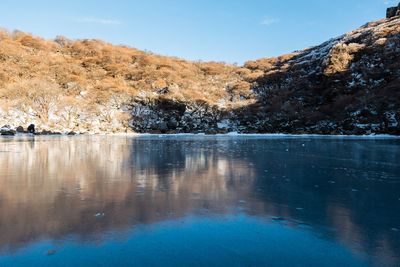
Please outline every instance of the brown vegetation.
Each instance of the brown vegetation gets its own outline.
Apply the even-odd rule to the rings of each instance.
[[[287,132],[336,133],[400,133],[400,36],[400,18],[371,22],[358,29],[314,47],[273,58],[268,58],[246,62],[243,67],[217,62],[193,62],[171,57],[161,56],[124,46],[116,46],[97,40],[81,40],[73,41],[61,36],[53,40],[46,40],[18,31],[11,33],[0,30],[0,116],[7,117],[1,121],[7,124],[12,118],[3,114],[13,114],[14,122],[19,113],[29,114],[29,119],[45,124],[61,124],[66,128],[76,131],[96,128],[96,132],[102,132],[106,128],[114,132],[132,129],[139,131],[185,132],[202,131]],[[362,129],[354,131],[361,124]]]
[[[97,40],[81,40],[73,41],[61,36],[52,41],[45,40],[22,32],[16,31],[12,33],[2,30],[0,34],[0,98],[8,102],[10,107],[15,107],[27,113],[31,108],[40,120],[46,122],[48,118],[48,113],[56,101],[58,109],[64,108],[63,118],[70,124],[70,120],[66,114],[80,110],[89,110],[102,113],[102,106],[107,106],[118,97],[119,103],[127,103],[132,99],[137,97],[155,99],[160,97],[182,101],[194,101],[201,100],[213,106],[221,100],[228,104],[232,97],[228,89],[233,88],[239,88],[240,94],[248,94],[245,89],[249,90],[250,85],[242,80],[240,72],[236,66],[213,62],[206,63],[185,61],[180,59],[155,55],[124,46],[116,46]]]

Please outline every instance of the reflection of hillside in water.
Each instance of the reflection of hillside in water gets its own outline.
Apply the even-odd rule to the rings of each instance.
[[[77,138],[41,138],[34,141],[10,141],[0,143],[0,169],[3,174],[0,178],[0,245],[2,249],[17,247],[40,238],[59,238],[74,234],[86,240],[96,238],[106,231],[130,229],[133,225],[183,217],[189,214],[219,214],[242,212],[257,216],[275,216],[278,221],[282,219],[291,222],[294,227],[310,226],[324,237],[337,238],[355,249],[360,249],[379,259],[383,258],[398,262],[400,245],[399,232],[394,231],[399,221],[400,207],[399,158],[398,141],[361,141],[277,139],[273,140],[211,138],[203,139],[183,138],[177,139],[106,137],[81,137]],[[95,213],[105,213],[104,217],[96,217]]]
[[[69,234],[77,234],[83,237],[93,237],[93,233],[111,229],[129,227],[136,223],[149,223],[168,218],[175,218],[197,210],[204,209],[219,212],[227,212],[227,208],[251,192],[251,180],[254,175],[253,171],[239,160],[218,155],[217,148],[209,150],[206,143],[190,142],[150,142],[121,138],[117,138],[112,141],[100,138],[48,139],[38,139],[37,141],[1,143],[0,166],[3,175],[0,179],[0,246],[12,246],[41,237],[59,237]],[[105,213],[104,218],[95,218],[96,213]]]
[[[382,262],[380,266],[398,266],[400,262],[400,234],[398,229],[400,225],[400,140],[366,140],[326,139],[322,140],[308,139],[287,139],[285,140],[266,141],[262,144],[255,144],[252,151],[256,155],[263,153],[267,154],[268,160],[253,156],[253,160],[257,178],[254,183],[254,188],[262,188],[263,193],[258,195],[258,199],[268,203],[272,203],[274,211],[269,210],[265,213],[283,218],[295,220],[301,224],[305,223],[327,236],[337,239],[354,249],[361,250]],[[387,265],[383,265],[384,258],[392,262]],[[269,170],[260,180],[262,170]]]

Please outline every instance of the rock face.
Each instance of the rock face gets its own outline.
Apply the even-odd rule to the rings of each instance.
[[[131,127],[138,132],[174,133],[186,133],[209,132],[217,129],[217,124],[226,113],[228,112],[218,109],[218,107],[209,106],[206,102],[202,101],[187,102],[173,101],[166,99],[159,99],[155,101],[149,101],[145,99],[136,99],[132,107],[132,114]]]
[[[396,7],[392,7],[388,8],[386,14],[386,18],[391,18],[396,16],[400,16],[400,2],[399,5]]]

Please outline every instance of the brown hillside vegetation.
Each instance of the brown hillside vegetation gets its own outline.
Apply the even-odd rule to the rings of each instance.
[[[205,132],[212,133],[232,131],[266,133],[274,132],[340,134],[400,133],[400,17],[392,18],[370,23],[358,29],[314,47],[278,57],[249,61],[242,67],[216,62],[193,62],[175,58],[161,56],[124,46],[116,46],[97,40],[70,40],[64,37],[58,37],[54,40],[46,40],[18,31],[12,32],[0,31],[0,124],[13,128],[35,122],[42,130],[102,133],[134,131],[139,132]]]
[[[69,95],[77,93],[78,89],[87,90],[89,97],[97,98],[106,97],[114,92],[136,95],[140,92],[155,93],[160,89],[169,88],[167,95],[172,98],[183,99],[201,99],[211,103],[221,98],[227,97],[227,93],[224,89],[234,85],[242,78],[242,74],[237,67],[221,63],[213,62],[206,63],[185,61],[177,58],[165,57],[143,52],[136,49],[122,46],[116,46],[97,40],[84,40],[72,41],[60,36],[53,41],[44,40],[22,32],[9,33],[3,30],[0,34],[1,85],[17,84],[24,80],[38,79],[52,83],[64,89],[64,94]]]
[[[77,113],[90,114],[107,117],[104,108],[110,109],[110,105],[119,109],[121,105],[128,103],[137,97],[145,98],[149,100],[161,98],[176,101],[202,101],[210,105],[222,104],[227,107],[233,104],[231,100],[235,94],[249,95],[250,85],[242,80],[247,71],[231,65],[214,62],[191,62],[180,59],[155,55],[124,46],[116,46],[97,40],[82,40],[72,41],[60,36],[52,41],[39,38],[26,33],[17,31],[10,33],[2,29],[0,33],[0,96],[2,101],[1,108],[8,112],[14,108],[26,113],[31,112],[32,117],[39,124],[48,124],[50,115],[59,112],[65,115],[60,118],[69,117],[63,113],[70,113],[75,109]],[[72,125],[68,128],[74,129],[76,125]]]

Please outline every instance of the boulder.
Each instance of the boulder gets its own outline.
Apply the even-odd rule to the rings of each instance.
[[[27,129],[29,133],[33,133],[31,134],[35,133],[35,125],[34,124],[30,124]]]
[[[23,133],[25,131],[23,127],[22,126],[18,126],[16,129],[16,132],[19,133]]]

